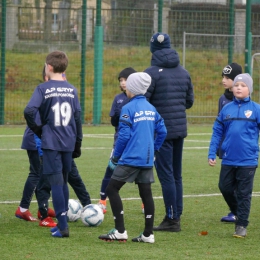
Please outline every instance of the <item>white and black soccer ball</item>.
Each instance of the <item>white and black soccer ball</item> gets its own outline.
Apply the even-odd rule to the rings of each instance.
[[[102,223],[104,219],[104,215],[102,209],[96,204],[89,204],[83,208],[81,215],[81,219],[84,225],[90,227],[94,227],[98,226]]]
[[[80,220],[82,210],[83,208],[80,202],[76,200],[72,199],[69,199],[68,208],[69,208],[67,214],[67,220],[71,222],[74,222],[78,220],[79,218]]]

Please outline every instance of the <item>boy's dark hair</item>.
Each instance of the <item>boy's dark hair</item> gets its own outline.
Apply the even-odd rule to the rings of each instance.
[[[46,64],[48,64],[52,66],[53,68],[53,72],[56,73],[61,73],[65,72],[66,69],[68,65],[68,60],[67,56],[64,52],[60,51],[55,51],[48,54],[48,56],[46,58]]]
[[[136,70],[135,70],[131,67],[129,67],[124,69],[119,73],[118,78],[119,81],[121,77],[125,78],[126,80],[130,74],[131,76],[131,74],[136,72]]]

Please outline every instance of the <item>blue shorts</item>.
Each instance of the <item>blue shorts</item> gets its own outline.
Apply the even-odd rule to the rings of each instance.
[[[43,149],[43,174],[57,174],[68,173],[71,171],[72,159],[72,152],[63,152],[46,149]]]

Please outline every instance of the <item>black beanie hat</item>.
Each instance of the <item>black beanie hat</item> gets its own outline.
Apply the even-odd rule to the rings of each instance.
[[[232,80],[234,81],[234,80],[237,75],[242,74],[242,68],[239,64],[235,63],[232,63],[224,67],[223,71],[222,72],[222,77],[225,76],[226,76]]]
[[[128,75],[132,75],[130,74],[137,72],[131,67],[130,67],[123,69],[119,74],[118,79],[119,81],[121,77],[125,78],[126,79],[130,76]]]

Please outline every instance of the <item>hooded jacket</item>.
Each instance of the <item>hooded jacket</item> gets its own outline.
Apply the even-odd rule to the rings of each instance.
[[[163,119],[156,110],[146,99],[143,95],[137,95],[130,99],[130,100],[121,110],[119,126],[119,133],[113,156],[119,159],[118,164],[121,165],[136,167],[152,168],[154,164],[154,152],[160,148],[166,136],[167,131]]]
[[[242,100],[238,100],[234,97],[234,101],[228,104],[223,107],[213,126],[213,132],[209,149],[208,158],[211,159],[216,159],[216,151],[223,136],[226,136],[221,146],[221,149],[223,153],[222,163],[223,165],[238,166],[258,166],[258,158],[259,148],[258,144],[260,124],[260,105],[254,102],[249,97]]]
[[[166,139],[170,139],[185,138],[187,135],[187,127],[186,110],[192,107],[194,100],[193,86],[191,80],[189,73],[181,66],[178,53],[172,49],[163,49],[155,51],[152,55],[151,66],[144,71],[152,77],[152,82],[145,95],[147,99],[157,110],[164,120],[167,130],[167,135]]]

